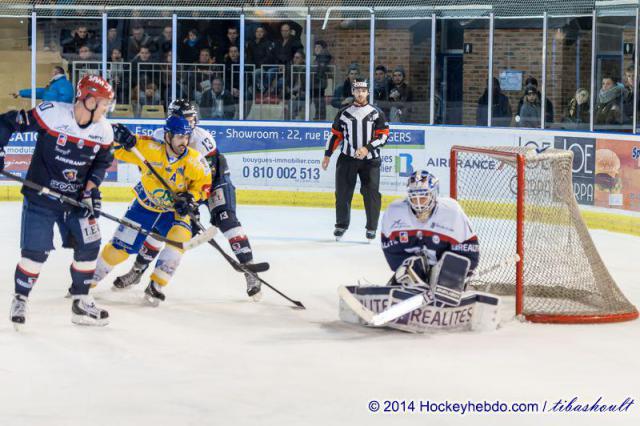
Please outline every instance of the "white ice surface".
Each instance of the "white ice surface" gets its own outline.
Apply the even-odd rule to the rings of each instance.
[[[1,274],[3,281],[0,328],[0,425],[353,425],[454,424],[519,425],[640,425],[640,321],[603,325],[533,325],[509,321],[497,332],[424,335],[361,328],[338,321],[336,286],[364,279],[379,284],[390,276],[378,242],[365,245],[363,211],[354,211],[352,226],[341,243],[332,242],[333,209],[239,206],[239,215],[251,239],[257,261],[268,260],[273,268],[262,277],[306,306],[307,310],[293,310],[286,301],[265,288],[263,302],[255,303],[246,298],[244,277],[230,269],[212,248],[204,245],[187,254],[167,292],[167,301],[156,309],[141,305],[141,294],[147,282],[124,294],[110,291],[112,279],[130,265],[120,267],[94,291],[95,298],[111,312],[111,324],[105,328],[83,328],[70,324],[70,302],[63,297],[69,284],[70,250],[56,250],[51,255],[30,298],[30,315],[25,332],[16,333],[7,319],[15,265],[19,257],[20,203],[1,203],[0,208]],[[583,402],[593,402],[601,395],[606,402],[618,403],[630,396],[636,402],[627,413],[581,414],[370,414],[366,404],[371,400],[490,401],[551,403],[576,396]],[[594,230],[593,237],[607,265],[629,299],[640,306],[639,238]],[[126,204],[106,202],[105,209],[115,214],[123,214]],[[104,240],[111,236],[116,226],[101,218]]]

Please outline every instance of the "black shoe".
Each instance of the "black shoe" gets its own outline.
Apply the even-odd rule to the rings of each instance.
[[[335,227],[333,235],[336,237],[336,240],[339,241],[345,233],[346,232],[346,228]]]
[[[367,240],[372,240],[376,238],[376,231],[374,230],[367,230],[366,232],[366,236]]]
[[[165,300],[165,295],[161,291],[156,288],[154,281],[151,281],[145,290],[145,294],[144,298],[151,306],[158,307],[159,303]]]

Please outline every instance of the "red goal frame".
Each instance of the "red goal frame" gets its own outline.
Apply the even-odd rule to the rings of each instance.
[[[516,249],[519,259],[516,263],[516,281],[515,285],[516,311],[516,316],[523,317],[528,321],[536,323],[559,323],[568,324],[591,323],[606,323],[627,321],[637,319],[639,315],[638,311],[634,311],[618,314],[603,315],[535,314],[523,315],[524,297],[524,253],[525,199],[525,156],[520,153],[500,150],[495,148],[485,148],[453,145],[450,152],[450,197],[457,200],[458,194],[457,184],[458,180],[458,152],[486,154],[496,157],[504,157],[516,163],[517,183],[516,208]]]

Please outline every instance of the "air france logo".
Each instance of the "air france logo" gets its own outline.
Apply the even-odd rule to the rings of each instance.
[[[57,142],[56,142],[58,146],[65,146],[67,141],[67,135],[63,134],[59,134],[58,137]]]

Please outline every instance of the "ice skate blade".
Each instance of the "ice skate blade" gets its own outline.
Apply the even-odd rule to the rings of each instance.
[[[83,315],[72,314],[72,318],[71,320],[73,324],[84,326],[98,326],[102,327],[109,324],[109,318],[99,319],[94,319],[87,316]]]
[[[152,307],[158,307],[160,303],[160,300],[146,294],[144,296],[144,300],[146,303],[147,304]]]
[[[111,288],[111,291],[117,293],[127,292],[127,291],[131,290],[132,286],[124,287],[125,288],[116,287],[114,284]]]
[[[25,323],[12,322],[14,329],[16,332],[20,332],[24,331],[25,325]]]
[[[259,291],[251,296],[250,296],[253,301],[255,302],[259,302],[262,300],[263,296],[262,292],[260,291]]]

